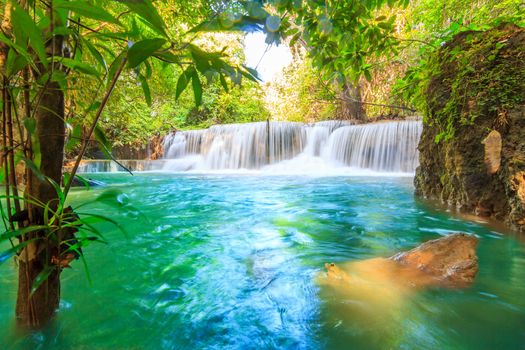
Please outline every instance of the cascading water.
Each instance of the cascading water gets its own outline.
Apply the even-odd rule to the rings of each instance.
[[[281,122],[217,125],[205,130],[183,131],[168,135],[164,140],[165,160],[164,170],[181,171],[194,170],[198,171],[236,169],[257,169],[273,171],[286,164],[290,168],[310,164],[310,169],[304,171],[316,171],[321,166],[367,169],[378,172],[390,172],[413,173],[418,164],[417,144],[422,130],[422,123],[416,120],[406,121],[384,122],[356,125],[347,121],[328,121],[311,124]]]

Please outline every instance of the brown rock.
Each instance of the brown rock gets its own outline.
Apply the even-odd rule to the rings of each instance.
[[[487,173],[491,175],[495,173],[499,170],[501,163],[501,158],[502,142],[501,135],[497,130],[492,130],[488,135],[481,143],[484,144],[484,161],[487,168]]]
[[[476,253],[477,238],[473,236],[462,233],[455,233],[439,239],[428,241],[409,251],[399,253],[389,258],[406,266],[410,266],[418,269],[442,281],[447,285],[454,286],[465,286],[472,283],[478,271],[478,263]]]
[[[151,150],[150,159],[153,160],[161,159],[163,157],[164,153],[163,143],[164,141],[164,136],[157,135],[152,138],[149,143],[149,149]],[[177,131],[173,131],[174,134]]]
[[[511,180],[511,188],[516,194],[522,204],[525,204],[525,170],[514,175],[512,179]]]

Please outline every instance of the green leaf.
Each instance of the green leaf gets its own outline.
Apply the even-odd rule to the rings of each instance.
[[[170,63],[179,63],[181,59],[181,57],[174,54],[170,52],[158,52],[154,54],[155,57],[163,61]]]
[[[15,71],[15,69],[14,64],[18,56],[19,57],[20,57],[13,48],[9,48],[7,55],[7,58],[5,62],[5,66],[6,76],[9,77],[17,73],[18,71],[19,70]]]
[[[103,67],[107,74],[108,68],[107,63],[102,55],[96,48],[96,47],[87,40],[83,40],[83,42],[85,46],[91,54],[93,58],[97,61],[99,65]]]
[[[57,268],[56,266],[48,265],[44,267],[44,268],[37,276],[33,282],[31,289],[30,296],[32,296],[44,282],[48,279],[52,272],[56,270]]]
[[[18,253],[18,251],[22,249],[28,245],[33,241],[36,239],[31,239],[33,240],[28,240],[21,243],[5,251],[1,252],[0,253],[0,264],[4,263],[6,261],[13,256]]]
[[[77,179],[82,182],[82,183],[86,189],[90,190],[90,185],[88,180],[82,176],[77,174],[75,176],[76,180]]]
[[[121,53],[114,59],[109,68],[107,76],[107,84],[109,85],[113,79],[117,71],[121,65],[127,51],[125,51]]]
[[[80,143],[82,135],[82,128],[81,124],[76,124],[72,129],[69,135],[69,137],[66,146],[65,145],[66,150],[72,150]]]
[[[13,238],[22,236],[28,233],[42,230],[49,229],[49,226],[41,225],[33,225],[35,226],[31,226],[20,229],[14,230],[5,231],[4,233],[0,235],[0,241],[4,241]]]
[[[40,181],[45,182],[46,180],[46,176],[42,174],[39,168],[32,160],[25,158],[23,158],[24,163],[25,163],[27,168],[29,168],[32,172]]]
[[[229,90],[228,85],[226,80],[222,74],[220,74],[220,81],[222,86],[227,93]]]
[[[139,80],[144,93],[144,95],[147,105],[151,107],[152,102],[150,89],[147,80],[143,75],[139,75],[138,78]]]
[[[195,70],[194,73],[192,77],[192,84],[195,100],[195,102],[197,106],[201,105],[202,101],[202,85],[199,78],[198,74]]]
[[[149,24],[151,29],[164,36],[169,37],[165,29],[166,26],[162,18],[152,4],[150,0],[143,0],[141,1],[125,1],[124,3],[130,10],[138,15],[143,19]]]
[[[104,154],[106,158],[115,162],[116,163],[125,170],[132,175],[134,174],[126,167],[116,159],[114,157],[112,154],[112,146],[111,144],[105,135],[104,131],[103,131],[99,125],[97,125],[94,131],[95,137],[99,144],[101,150]]]
[[[107,153],[107,151],[111,152],[112,146],[110,142],[107,138],[104,132],[101,127],[98,124],[95,128],[94,133],[96,139],[99,143],[104,148]],[[107,157],[110,158],[112,157]]]
[[[370,82],[372,80],[372,76],[371,75],[370,70],[367,69],[363,71],[363,73],[367,81]]]
[[[9,47],[13,49],[26,60],[28,64],[30,64],[33,69],[38,72],[39,70],[34,61],[31,55],[26,49],[27,48],[23,47],[27,45],[22,46],[15,43],[8,38],[1,32],[0,33],[0,42],[2,42]]]
[[[101,104],[101,102],[99,101],[95,101],[89,105],[85,112],[87,113],[95,111],[99,109]]]
[[[112,23],[120,25],[120,22],[112,15],[104,9],[94,5],[94,4],[83,1],[66,1],[56,5],[55,7],[69,10],[81,16],[82,16],[100,21]]]
[[[100,73],[95,69],[91,66],[89,64],[68,58],[62,57],[57,57],[55,60],[74,71],[90,75],[97,77],[100,77]]]
[[[83,214],[83,218],[79,220],[79,224],[89,226],[90,230],[89,231],[97,235],[103,239],[105,239],[101,232],[99,231],[90,224],[89,221],[98,222],[105,222],[109,223],[113,225],[125,236],[127,236],[127,233],[124,227],[117,221],[105,216],[97,214],[90,213],[86,213],[78,212],[79,215]],[[136,210],[135,208],[126,204],[118,204],[119,210],[122,210],[123,206],[132,210]],[[111,206],[116,204],[114,203],[103,202],[107,204]],[[98,198],[94,201],[96,202],[100,201]],[[117,204],[119,199],[117,198]],[[108,200],[106,197],[106,201]]]
[[[41,35],[41,31],[34,22],[30,15],[23,9],[19,6],[13,3],[14,7],[14,11],[12,13],[12,21],[13,27],[23,28],[23,32],[28,36],[31,46],[37,55],[42,64],[47,67],[47,57],[45,49],[44,41]]]
[[[295,34],[290,41],[289,46],[292,47],[296,44],[296,43],[301,37],[302,33],[300,32],[299,32]]]
[[[176,94],[175,98],[178,99],[182,93],[186,88],[189,82],[190,78],[194,71],[194,67],[188,67],[181,75],[178,80],[177,82],[176,89]]]
[[[257,70],[244,65],[242,67],[248,72],[241,71],[242,74],[249,79],[255,82],[261,81],[261,80],[258,75],[258,71]]]
[[[146,39],[133,44],[128,51],[128,65],[130,68],[134,68],[142,62],[151,56],[165,44],[167,40],[160,38],[153,39]]]
[[[129,201],[127,195],[120,190],[116,189],[108,189],[101,193],[95,200],[96,202],[100,202],[108,205],[113,206],[121,207],[127,205]]]
[[[23,122],[24,126],[29,134],[31,135],[34,134],[34,133],[36,129],[36,119],[34,118],[25,118]]]

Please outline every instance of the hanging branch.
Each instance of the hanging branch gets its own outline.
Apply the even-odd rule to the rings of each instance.
[[[84,141],[80,152],[76,160],[68,181],[64,189],[64,196],[66,197],[70,189],[72,182],[77,171],[81,161],[87,149],[88,144],[91,137],[96,127],[102,113],[111,95],[118,80],[127,61],[127,57],[124,57],[117,71],[114,76],[108,89],[98,109],[92,124]]]

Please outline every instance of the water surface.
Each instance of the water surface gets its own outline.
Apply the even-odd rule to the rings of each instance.
[[[7,349],[394,349],[525,349],[525,246],[518,236],[459,219],[415,201],[411,178],[319,177],[298,176],[186,175],[143,173],[132,177],[124,174],[97,174],[95,178],[126,193],[130,201],[143,215],[98,204],[81,210],[110,216],[124,224],[128,232],[128,239],[109,225],[102,227],[110,243],[106,245],[92,245],[84,250],[94,285],[90,287],[80,262],[63,274],[63,298],[58,319],[51,329],[27,336],[15,335],[12,322],[16,289],[14,264],[0,265],[0,342]],[[464,290],[429,289],[415,294],[391,308],[374,309],[358,300],[346,299],[317,285],[314,281],[326,262],[344,262],[389,255],[457,230],[479,236],[478,252],[480,269],[474,286]],[[74,206],[100,194],[103,187],[87,191],[75,190],[71,199]]]

